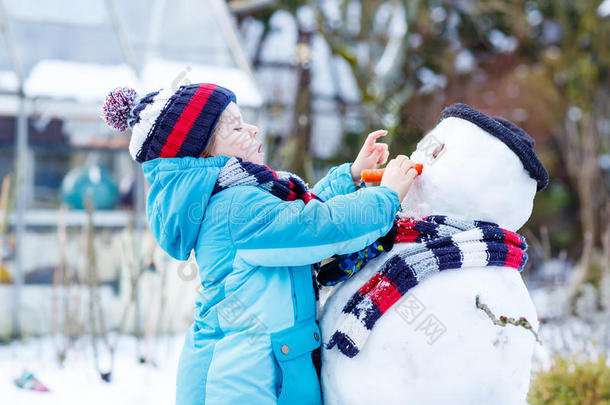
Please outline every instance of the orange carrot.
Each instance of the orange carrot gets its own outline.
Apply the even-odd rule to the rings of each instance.
[[[361,177],[363,182],[368,183],[380,182],[386,169],[366,169],[361,171]],[[418,174],[421,175],[423,168],[423,164],[419,163],[415,163],[414,167]]]
[[[383,176],[385,169],[366,169],[361,171],[361,178],[363,182],[368,183],[376,182],[380,182]]]

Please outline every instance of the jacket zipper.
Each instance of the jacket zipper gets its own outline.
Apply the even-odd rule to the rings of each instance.
[[[296,325],[298,318],[297,320],[298,309],[298,305],[296,293],[296,285],[294,276],[292,268],[289,268],[289,272],[291,281],[291,287],[293,303],[294,319],[294,324]]]

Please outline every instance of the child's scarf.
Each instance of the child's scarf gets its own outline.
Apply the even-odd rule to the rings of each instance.
[[[331,336],[326,346],[329,349],[337,345],[340,351],[348,357],[354,357],[363,347],[374,325],[385,312],[412,288],[430,276],[444,270],[488,266],[498,266],[511,267],[521,271],[527,260],[525,239],[516,233],[501,228],[494,223],[481,221],[464,221],[442,216],[429,216],[421,220],[401,219],[396,222],[397,230],[395,242],[405,242],[410,244],[406,249],[388,258],[377,273],[366,282],[350,299],[344,307],[338,322],[338,328]]]
[[[381,237],[371,244],[359,251],[349,254],[343,255],[339,255],[333,260],[321,266],[317,276],[318,283],[324,286],[332,286],[344,281],[351,277],[366,265],[366,263],[385,252],[391,250],[394,244],[396,235],[396,223],[386,235]]]
[[[247,161],[242,161],[242,158],[231,157],[221,169],[220,173],[213,190],[212,195],[233,186],[248,185],[257,186],[286,201],[293,201],[299,198],[306,204],[313,199],[322,200],[309,190],[307,185],[298,175],[284,171],[275,171],[266,166]]]

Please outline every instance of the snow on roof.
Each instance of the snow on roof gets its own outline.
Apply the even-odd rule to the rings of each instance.
[[[39,22],[52,22],[58,24],[70,24],[84,26],[101,26],[108,23],[109,19],[106,5],[103,0],[89,0],[85,2],[76,0],[55,0],[47,2],[43,8],[39,2],[29,0],[21,1],[10,1],[5,4],[6,10],[11,17],[22,21]]]
[[[212,66],[203,65],[186,62],[169,61],[160,59],[153,59],[144,66],[141,74],[143,87],[149,91],[153,91],[162,88],[172,87],[177,89],[180,85],[193,83],[206,82],[214,83],[232,90],[236,95],[238,105],[257,108],[263,104],[262,98],[252,77],[244,71],[237,68]]]
[[[151,91],[170,86],[177,88],[184,84],[202,82],[212,82],[227,87],[236,93],[239,104],[250,107],[258,107],[262,105],[262,99],[252,78],[245,72],[236,68],[209,66],[153,59],[143,67],[140,81],[134,70],[126,64],[114,65],[105,65],[58,60],[44,60],[37,63],[25,81],[24,88],[26,96],[34,98],[43,97],[58,99],[71,99],[84,102],[98,103],[103,100],[109,91],[119,86],[133,87],[142,96]],[[4,75],[0,74],[0,82],[5,83]],[[5,80],[10,84],[10,77]]]
[[[138,88],[138,81],[135,73],[131,67],[125,64],[117,65],[104,65],[58,60],[42,60],[34,66],[24,82],[24,91],[27,97],[45,97],[61,99],[73,99],[86,102],[98,102],[104,99],[109,91],[118,86],[125,86]]]
[[[0,89],[2,89],[2,92],[16,92],[19,87],[19,80],[15,72],[11,70],[0,70]]]

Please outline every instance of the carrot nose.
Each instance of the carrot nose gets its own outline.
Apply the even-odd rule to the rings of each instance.
[[[366,169],[361,171],[361,178],[363,182],[367,183],[371,183],[380,182],[386,169]],[[418,174],[421,175],[423,168],[423,164],[419,163],[415,163],[414,167]]]

